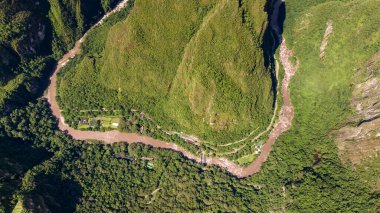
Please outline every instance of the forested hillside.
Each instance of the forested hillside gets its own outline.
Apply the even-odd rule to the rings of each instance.
[[[45,0],[34,1],[20,0],[0,0],[0,111],[1,117],[8,116],[14,108],[22,107],[40,96],[48,83],[48,78],[55,62],[63,53],[70,49],[76,40],[103,14],[114,6],[118,1],[108,0],[91,1],[81,0],[62,1],[54,0],[49,1]],[[20,187],[22,178],[26,171],[52,155],[44,149],[35,148],[28,141],[37,141],[37,139],[24,138],[17,134],[20,139],[4,136],[6,127],[0,126],[0,212],[11,212],[16,200],[15,193]],[[39,130],[46,133],[49,128]],[[18,123],[20,127],[26,124]],[[10,132],[15,131],[8,128]]]
[[[65,52],[72,47],[74,43],[84,32],[96,20],[108,9],[115,4],[115,1],[105,0],[92,1],[84,0],[72,0],[68,1],[48,0],[35,1],[17,0],[2,0],[0,3],[0,51],[1,55],[0,66],[0,107],[1,111],[8,110],[15,105],[21,104],[26,101],[25,96],[32,95],[33,98],[39,95],[46,85],[46,79],[43,81],[40,80],[50,74],[50,71],[54,65],[54,60],[59,58]]]
[[[104,109],[110,110],[133,109],[144,113],[164,129],[194,135],[201,140],[208,141],[212,144],[221,144],[244,138],[255,129],[259,132],[265,130],[273,114],[274,92],[269,64],[265,64],[263,39],[268,26],[268,15],[265,10],[266,1],[261,0],[249,1],[154,1],[136,0],[131,16],[109,28],[89,36],[97,38],[85,43],[84,51],[75,62],[71,62],[62,72],[59,90],[60,107],[65,111],[68,124],[79,123],[80,112]]]
[[[71,47],[76,40],[114,1],[59,1],[59,7],[53,7],[55,1],[45,2],[18,1],[5,0],[0,3],[1,92],[0,145],[0,212],[11,212],[14,208],[34,212],[276,212],[380,212],[379,169],[379,155],[375,148],[379,141],[380,129],[378,125],[379,106],[377,101],[380,57],[380,0],[287,0],[284,6],[286,16],[283,36],[286,40],[286,44],[294,53],[292,60],[298,69],[290,85],[295,114],[290,131],[278,138],[268,159],[260,172],[249,177],[240,179],[235,177],[218,167],[199,164],[184,158],[181,154],[168,150],[157,149],[141,144],[116,143],[107,145],[99,141],[77,141],[58,129],[57,122],[44,98],[36,98],[47,85],[47,76],[60,54]],[[129,27],[128,23],[140,26],[139,21],[131,19],[143,9],[137,0],[134,8],[128,7],[110,17],[109,21],[92,31],[83,46],[82,55],[72,60],[65,68],[62,82],[71,78],[83,79],[83,84],[66,86],[66,93],[71,89],[81,95],[79,87],[90,94],[93,102],[86,100],[75,102],[101,107],[98,102],[119,104],[118,94],[123,96],[131,85],[116,85],[93,81],[106,74],[106,68],[113,66],[126,76],[140,78],[137,73],[119,68],[117,64],[108,62],[110,56],[129,44],[138,48],[137,43],[120,43],[116,40],[111,40],[115,33]],[[215,14],[215,20],[223,21],[227,29],[215,29],[213,23],[198,33],[206,38],[210,28],[215,30],[212,34],[216,45],[222,49],[221,57],[233,50],[247,51],[256,61],[241,61],[236,57],[236,66],[249,66],[262,63],[263,58],[257,58],[259,47],[245,47],[252,44],[247,37],[236,42],[244,46],[224,47],[224,36],[233,36],[237,33],[256,35],[262,28],[251,27],[248,20],[245,25],[231,26],[234,19],[226,14],[239,14],[236,5],[247,8],[243,14],[252,13],[253,18],[265,10],[263,1],[247,0],[227,3],[223,8],[229,12],[219,16]],[[167,90],[168,98],[182,97],[188,93],[173,94],[174,88],[183,86],[180,80],[203,60],[216,69],[222,63],[218,57],[207,51],[217,51],[195,37],[193,33],[182,35],[190,40],[181,47],[189,43],[188,53],[180,76],[174,77],[178,83]],[[203,17],[222,1],[203,1],[177,1],[177,10],[185,2],[187,7],[197,9],[192,20],[179,20],[185,23],[198,23],[198,28]],[[141,47],[134,54],[114,56],[122,58],[124,67],[133,62],[135,66],[142,66],[142,59],[151,59],[152,63],[160,64],[158,59],[149,54],[150,49]],[[196,70],[193,81],[212,81],[215,76]],[[237,88],[252,87],[252,80],[245,82],[246,78],[230,78],[243,81],[236,82]],[[44,39],[37,41],[40,23],[46,25]],[[182,62],[182,54],[178,56],[163,50],[163,55],[167,54]],[[159,38],[150,35],[137,38],[152,41]],[[148,19],[156,13],[152,11],[141,17]],[[114,78],[123,80],[115,70]],[[146,70],[145,75],[150,74],[165,77]],[[268,80],[268,76],[264,75],[257,79],[259,85],[261,77]],[[142,26],[134,34],[144,32]],[[169,0],[161,0],[162,5],[166,5]],[[54,49],[54,42],[61,50]],[[345,137],[352,134],[359,137]],[[226,33],[232,28],[236,31]],[[158,43],[148,42],[152,46]]]
[[[298,73],[291,85],[296,114],[296,130],[310,138],[317,138],[313,144],[331,143],[335,141],[338,148],[339,157],[351,169],[363,175],[363,181],[370,183],[374,189],[380,190],[380,161],[379,152],[380,132],[378,103],[379,91],[377,82],[380,72],[379,68],[380,34],[379,28],[374,26],[380,26],[380,17],[377,12],[380,8],[379,1],[346,1],[322,1],[318,3],[314,1],[305,1],[301,3],[290,1],[286,4],[287,10],[287,16],[285,28],[285,35],[288,44],[295,52],[296,57],[300,64]],[[361,159],[362,163],[358,164],[356,159]],[[342,131],[333,131],[345,127]],[[342,140],[346,140],[343,146]],[[346,157],[350,156],[349,162]]]

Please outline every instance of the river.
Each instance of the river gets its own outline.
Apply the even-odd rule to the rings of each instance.
[[[222,167],[230,173],[240,178],[247,177],[260,171],[262,166],[267,159],[274,143],[281,134],[290,129],[292,120],[294,116],[294,112],[290,97],[290,93],[288,88],[290,80],[297,70],[297,66],[293,66],[289,59],[294,54],[286,46],[285,38],[281,41],[279,59],[285,71],[285,75],[282,81],[281,86],[283,105],[280,112],[279,118],[271,132],[268,139],[262,148],[260,155],[248,167],[242,167],[224,158],[214,158],[210,157],[202,158],[191,153],[176,144],[157,140],[150,137],[140,135],[132,133],[121,132],[116,130],[104,132],[92,131],[82,131],[71,128],[65,123],[60,111],[56,98],[56,86],[57,74],[62,67],[72,58],[80,52],[80,47],[87,35],[87,33],[76,42],[74,47],[59,60],[56,68],[50,79],[50,84],[46,96],[51,108],[53,115],[57,118],[59,129],[66,132],[77,140],[98,140],[103,141],[108,144],[120,142],[133,143],[142,143],[157,148],[169,149],[179,152],[185,157],[198,163],[204,163],[208,165],[216,165]],[[274,14],[272,14],[272,20],[271,25],[279,38],[281,38],[279,32],[277,19],[282,0],[278,0],[274,4]],[[128,0],[122,0],[113,10],[109,12],[90,29],[102,24],[104,20],[112,14],[127,6]]]

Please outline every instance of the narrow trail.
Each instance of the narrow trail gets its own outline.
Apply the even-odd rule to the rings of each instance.
[[[291,122],[294,116],[294,112],[290,98],[289,83],[298,68],[294,67],[290,61],[290,57],[294,54],[286,46],[285,38],[283,39],[280,48],[280,55],[279,59],[283,66],[285,71],[285,76],[282,82],[282,93],[283,103],[278,120],[271,132],[268,139],[264,145],[260,154],[256,160],[247,167],[242,167],[224,158],[202,158],[191,153],[176,144],[157,140],[150,137],[140,135],[132,133],[128,133],[116,131],[101,132],[91,131],[82,131],[74,129],[65,124],[64,119],[61,114],[56,98],[56,83],[58,71],[72,58],[80,52],[80,46],[87,35],[87,32],[82,38],[77,41],[73,49],[63,56],[59,62],[53,74],[50,78],[51,82],[48,89],[46,97],[50,105],[53,114],[58,120],[58,125],[61,130],[66,132],[75,139],[80,140],[98,140],[103,141],[108,144],[120,142],[135,143],[142,143],[157,148],[168,149],[179,152],[185,157],[198,163],[203,163],[207,165],[216,165],[222,167],[232,174],[240,178],[247,177],[255,173],[259,172],[263,164],[267,160],[272,146],[280,135],[291,127]],[[123,0],[116,8],[105,15],[99,22],[94,25],[91,29],[101,24],[105,18],[126,6],[128,0]],[[282,1],[278,0],[279,3],[274,4],[279,6]]]
[[[279,0],[275,2],[274,6],[274,10],[271,16],[271,20],[270,25],[272,29],[275,33],[276,39],[281,40],[280,31],[278,21],[279,10],[281,5],[284,1],[283,0]],[[273,114],[270,122],[266,129],[261,132],[252,139],[251,140],[251,141],[255,141],[259,139],[265,134],[270,131],[274,124],[275,119],[277,114],[278,106],[278,102],[279,101],[275,100],[275,106],[274,104]],[[275,62],[275,74],[277,80],[279,77],[279,65],[278,61],[275,56],[274,58]],[[244,141],[248,139],[251,135],[241,140],[226,144],[219,145],[217,146],[224,147],[236,144]],[[272,52],[275,52],[275,41],[273,44]],[[280,82],[277,82],[277,88],[279,88],[279,86]],[[272,33],[274,41],[275,39]],[[277,94],[278,96],[278,91]]]
[[[253,138],[251,140],[252,142],[256,141],[262,137],[262,136],[270,131],[274,124],[275,119],[277,115],[278,107],[278,99],[277,101],[276,99],[275,104],[273,111],[273,114],[270,122],[266,129],[258,134]],[[258,128],[254,130],[246,137],[237,141],[232,142],[227,144],[218,145],[218,147],[226,147],[240,143],[245,141],[252,137],[253,133],[257,131]],[[245,145],[231,151],[223,153],[216,153],[217,156],[223,156],[233,154],[238,152],[246,146],[246,143]],[[279,75],[279,64],[277,59],[275,57],[275,63],[276,63],[275,67],[276,79],[278,79]],[[277,88],[279,88],[279,86],[280,82],[277,82]],[[277,95],[278,97],[278,93],[277,91]]]
[[[275,104],[273,111],[273,114],[270,122],[266,129],[255,136],[251,141],[255,141],[259,139],[268,132],[270,131],[273,126],[275,119],[277,115],[278,107],[278,102],[276,99]],[[218,147],[225,147],[237,144],[245,141],[250,138],[257,129],[250,133],[250,135],[242,139],[241,140],[226,144],[218,145]],[[275,60],[276,63],[275,67],[276,71],[276,77],[278,80],[279,74],[279,65],[277,60]],[[279,83],[278,81],[277,88],[279,87]],[[237,150],[238,151],[241,149]]]

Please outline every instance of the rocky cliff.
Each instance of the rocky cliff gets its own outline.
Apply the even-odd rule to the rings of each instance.
[[[365,66],[357,70],[357,76],[355,76],[357,83],[354,87],[352,95],[351,105],[354,113],[350,121],[351,125],[346,126],[337,131],[336,143],[339,150],[339,156],[344,163],[350,163],[356,168],[360,168],[364,167],[365,170],[380,170],[380,104],[380,51],[369,60]],[[380,190],[380,178],[375,176],[376,188]]]

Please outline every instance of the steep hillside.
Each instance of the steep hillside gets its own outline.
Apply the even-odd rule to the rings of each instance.
[[[106,11],[112,8],[119,0],[69,0],[65,1],[53,0],[48,0],[50,7],[48,15],[52,25],[53,29],[53,51],[57,54],[61,54],[68,50],[73,44],[84,32],[97,19]]]
[[[75,141],[65,132],[61,132],[45,98],[35,99],[26,106],[18,104],[17,109],[9,108],[7,112],[0,115],[0,211],[9,212],[15,206],[15,211],[21,208],[35,212],[248,212],[380,212],[380,193],[376,184],[379,174],[378,153],[374,148],[378,143],[378,75],[380,40],[379,0],[286,0],[286,17],[284,29],[286,44],[294,53],[292,60],[298,69],[290,84],[290,93],[295,113],[290,130],[277,139],[268,158],[259,173],[245,178],[236,178],[219,167],[197,163],[172,150],[157,149],[141,144],[128,144],[124,143],[106,144],[96,141]],[[124,117],[126,123],[139,122],[159,128],[144,114],[117,106],[121,103],[141,106],[126,97],[128,85],[106,83],[99,76],[106,75],[105,54],[106,43],[111,42],[110,28],[113,32],[123,31],[129,9],[120,12],[90,33],[83,44],[82,55],[71,60],[62,71],[61,94],[68,109],[65,116],[73,121],[78,110],[70,106],[78,106],[81,114],[94,117],[99,113],[107,114],[110,122],[114,121],[113,115],[127,113],[129,117]],[[226,52],[230,51],[229,45],[223,42],[225,36],[235,36],[234,32],[213,26],[220,18],[215,8],[225,11],[223,24],[245,35],[241,25],[232,25],[228,18],[236,13],[235,1],[218,6],[218,2],[202,1],[204,10],[196,9],[203,15],[198,20],[195,31],[189,34],[187,42],[182,42],[183,54],[175,57],[178,63],[173,72],[173,85],[165,92],[167,104],[172,99],[184,99],[185,105],[190,96],[195,100],[204,100],[190,95],[191,90],[186,90],[186,79],[192,77],[198,83],[217,81],[210,70],[209,76],[202,76],[203,72],[191,72],[191,66],[198,66],[205,56],[212,66],[228,74],[217,58],[202,46],[226,46]],[[260,1],[241,1],[243,5],[253,3],[242,14],[262,12]],[[253,28],[247,21],[249,17],[243,16],[250,32],[260,35],[259,20],[253,18]],[[195,35],[207,35],[212,31],[215,43],[206,44]],[[241,78],[232,78],[230,83],[243,91],[246,82],[232,82]],[[343,137],[337,138],[335,133],[349,128],[348,140]],[[138,59],[138,55],[149,51],[141,48],[132,55]],[[246,44],[250,41],[244,36],[235,44]],[[19,95],[19,100],[25,102],[33,97]],[[42,162],[47,151],[54,156]],[[145,128],[135,125],[135,131],[145,132]],[[31,70],[40,70],[37,59]],[[157,8],[153,7],[146,16],[154,15]],[[202,113],[202,107],[194,107],[196,113]],[[261,58],[254,59],[256,64],[262,63]],[[210,15],[209,24],[202,24]],[[243,61],[245,65],[252,65],[251,61]],[[130,58],[125,57],[125,62],[131,63]],[[109,68],[119,65],[108,63]],[[188,111],[193,110],[188,102]],[[20,140],[27,142],[14,144]],[[27,86],[24,80],[20,85]],[[160,0],[161,4],[169,0]],[[358,130],[359,134],[350,134]],[[14,102],[14,95],[9,97]],[[163,109],[168,113],[173,110]],[[151,74],[145,70],[143,74]],[[108,48],[110,54],[114,51]],[[180,67],[182,61],[186,62]]]
[[[266,22],[264,12],[242,19],[242,12],[247,8],[254,8],[253,1],[239,8],[237,2],[225,1],[220,1],[204,19],[196,34],[191,39],[184,50],[182,58],[173,81],[170,83],[169,100],[164,107],[170,116],[188,131],[194,131],[195,127],[199,128],[198,132],[206,132],[210,129],[223,132],[225,139],[227,132],[245,130],[249,133],[253,128],[262,127],[268,123],[268,118],[272,111],[273,98],[270,71],[265,68],[263,50],[257,47],[261,44]],[[258,31],[248,28],[249,24],[253,26],[264,26],[264,28],[258,27]],[[263,22],[255,24],[253,20],[259,20]]]
[[[75,40],[84,33],[87,28],[107,10],[114,5],[116,1],[104,0],[94,1],[90,0],[54,1],[40,0],[36,1],[18,0],[1,0],[0,5],[0,117],[8,116],[14,108],[22,107],[30,101],[41,95],[47,84],[47,77],[50,73],[55,59],[59,58],[63,52],[70,48]],[[46,150],[33,147],[30,140],[4,136],[4,126],[0,126],[0,212],[11,212],[17,201],[17,196],[21,186],[21,181],[27,171],[44,160],[52,156]],[[27,124],[21,122],[17,125],[22,126]],[[40,131],[48,131],[39,127]]]
[[[373,190],[378,190],[379,178],[379,160],[378,156],[380,139],[378,134],[380,128],[376,119],[378,115],[378,92],[377,83],[378,69],[376,56],[380,48],[380,17],[377,12],[380,8],[380,1],[359,1],[355,0],[337,1],[302,1],[290,0],[286,2],[287,15],[285,27],[285,37],[289,46],[295,53],[295,59],[299,64],[299,70],[291,85],[296,116],[294,130],[290,135],[297,138],[296,143],[292,144],[286,142],[287,145],[296,147],[302,140],[302,146],[308,146],[314,150],[316,156],[322,156],[330,153],[336,156],[338,152],[347,169],[361,171],[355,174],[361,176],[363,183],[370,184]],[[319,157],[315,157],[314,162],[324,161]],[[310,207],[299,203],[299,207],[306,208]],[[335,130],[344,127],[337,135]],[[360,124],[365,120],[373,122]],[[358,163],[363,162],[363,167]],[[355,167],[350,167],[352,162]],[[364,86],[371,83],[375,84]]]
[[[102,108],[118,110],[120,105],[125,109],[136,109],[144,113],[165,129],[192,134],[201,139],[215,143],[224,143],[243,138],[254,129],[264,130],[269,123],[273,110],[273,94],[271,70],[264,64],[263,37],[267,27],[267,15],[265,11],[265,1],[166,1],[160,2],[139,0],[135,2],[132,12],[127,19],[111,27],[106,40],[94,45],[104,45],[104,51],[89,52],[74,61],[79,64],[75,71],[73,65],[69,65],[62,77],[60,92],[61,108],[73,110],[94,110]]]
[[[46,65],[51,65],[52,59],[57,59],[67,50],[73,45],[75,40],[103,13],[116,3],[115,1],[105,0],[92,1],[84,0],[72,0],[68,1],[48,0],[32,1],[20,0],[14,1],[8,0],[0,1],[0,92],[0,110],[3,111],[23,102],[26,94],[37,95],[40,91],[44,84],[38,79],[49,74]]]
[[[32,148],[32,146],[19,140],[16,140],[8,138],[0,137],[0,203],[0,212],[10,212],[15,205],[15,196],[21,185],[21,181],[24,175],[28,170],[37,165],[48,158],[51,157],[45,150],[41,149]]]
[[[380,160],[380,105],[379,101],[380,93],[380,52],[378,52],[362,66],[355,70],[355,85],[352,93],[351,104],[353,116],[349,118],[349,123],[344,127],[338,130],[336,133],[337,138],[336,143],[339,150],[339,155],[342,161],[347,164],[352,164],[354,168],[360,170],[362,174],[365,174],[364,179],[368,180],[379,192],[380,190]]]

